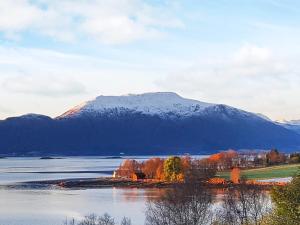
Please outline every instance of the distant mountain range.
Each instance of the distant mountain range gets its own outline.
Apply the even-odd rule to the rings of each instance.
[[[57,118],[51,118],[43,115],[31,114],[10,118],[0,121],[0,154],[5,155],[116,155],[122,153],[130,155],[177,154],[177,153],[206,154],[230,148],[239,149],[263,149],[278,148],[285,151],[300,149],[300,132],[286,124],[280,124],[272,121],[261,115],[248,112],[229,106],[221,104],[212,104],[183,98],[174,93],[164,92],[157,93],[148,93],[137,95],[115,96],[100,96],[93,100],[84,103],[71,109]]]

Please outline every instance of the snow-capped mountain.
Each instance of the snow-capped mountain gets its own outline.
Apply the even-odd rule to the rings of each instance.
[[[201,112],[208,107],[215,105],[213,104],[184,98],[175,93],[169,92],[159,92],[155,93],[149,93],[133,95],[133,94],[121,96],[100,96],[93,100],[92,101],[88,101],[75,107],[63,114],[60,118],[70,117],[75,116],[79,116],[83,114],[91,114],[95,115],[104,113],[109,112],[120,112],[129,111],[136,112],[149,115],[169,116],[173,115],[180,116],[190,116],[195,115]]]
[[[174,154],[181,153],[201,154],[210,153],[229,148],[240,149],[267,149],[276,147],[282,150],[294,150],[300,148],[300,135],[262,116],[222,104],[213,104],[184,98],[174,93],[164,92],[135,95],[117,96],[101,96],[75,107],[58,117],[53,119],[44,115],[29,114],[19,117],[9,118],[0,122],[0,154],[27,155],[47,155],[51,154],[62,155],[117,155],[121,152],[132,155]]]
[[[157,93],[132,94],[120,96],[99,96],[93,100],[85,102],[69,110],[60,116],[59,115],[58,119],[89,116],[95,117],[104,115],[117,116],[121,113],[137,113],[145,115],[156,116],[168,119],[183,119],[189,117],[215,113],[219,111],[223,111],[223,117],[229,114],[239,114],[239,116],[250,117],[253,119],[265,118],[256,114],[237,109],[236,108],[221,104],[215,104],[184,98],[175,93],[169,92],[155,92]],[[226,107],[226,114],[224,110]]]

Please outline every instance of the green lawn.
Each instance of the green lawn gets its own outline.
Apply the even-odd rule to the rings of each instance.
[[[293,164],[291,165],[284,165],[268,167],[263,168],[255,169],[242,170],[241,175],[242,176],[247,179],[266,179],[279,178],[290,177],[294,176],[297,172],[299,170],[300,172],[300,164]],[[217,175],[221,177],[226,179],[230,179],[230,172],[219,172]]]

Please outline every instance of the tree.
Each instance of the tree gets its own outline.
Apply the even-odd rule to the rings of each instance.
[[[285,161],[285,155],[280,153],[279,152],[277,149],[272,149],[271,151],[266,154],[266,159],[267,165],[274,165],[278,164],[286,162]]]
[[[185,156],[181,158],[181,164],[183,173],[185,174],[191,169],[193,160],[192,159],[190,156]]]
[[[146,225],[196,225],[211,224],[212,214],[212,198],[211,193],[209,189],[202,185],[196,184],[180,184],[173,189],[167,190],[165,195],[161,198],[152,200],[147,203],[146,218]]]
[[[165,180],[164,173],[164,161],[162,161],[162,162],[158,167],[156,171],[156,179],[161,180],[163,180],[161,181]]]
[[[216,172],[216,164],[211,161],[212,160],[206,159],[202,159],[198,160],[192,160],[189,167],[191,167],[190,168],[184,171],[184,175],[185,181],[187,183],[193,182],[191,183],[198,183],[209,180],[211,178],[215,176]]]
[[[259,225],[263,224],[263,220],[264,218],[270,210],[270,205],[269,199],[265,191],[256,186],[252,186],[245,183],[241,183],[240,185],[236,186],[229,187],[225,192],[223,203],[222,207],[218,213],[217,212],[216,224],[225,225]]]
[[[98,218],[98,224],[96,225],[116,225],[115,220],[114,222],[114,218],[113,218],[108,214],[106,213],[104,214]]]
[[[132,174],[141,170],[141,166],[140,163],[135,160],[131,160],[127,159],[123,161],[123,162],[120,166],[116,171],[117,176],[130,178],[132,175]]]
[[[277,187],[272,190],[271,195],[272,199],[274,203],[274,213],[272,216],[272,224],[277,225],[282,224],[291,225],[295,225],[299,224],[300,218],[300,175],[298,172],[298,175],[294,177],[290,184],[281,187]]]
[[[234,184],[238,184],[240,181],[240,168],[235,167],[235,169],[234,167],[231,171],[231,180]]]
[[[160,172],[162,172],[157,170],[160,170],[160,166],[163,165],[163,159],[157,158],[152,158],[150,159],[145,161],[142,165],[142,171],[146,176],[147,178],[152,179],[160,179],[156,177],[159,176],[160,178]]]
[[[121,224],[119,225],[132,225],[131,220],[130,218],[124,217],[123,218],[121,221]]]
[[[182,171],[181,158],[176,156],[172,156],[165,160],[164,165],[164,176],[167,181],[178,181],[180,177],[181,174],[182,176]]]
[[[85,216],[85,218],[83,220],[76,224],[81,225],[98,225],[98,218],[95,214],[91,214],[87,216]]]

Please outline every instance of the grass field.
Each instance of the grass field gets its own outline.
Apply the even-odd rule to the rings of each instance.
[[[241,176],[247,179],[266,179],[279,178],[290,177],[294,176],[297,172],[298,171],[300,171],[300,164],[294,164],[290,165],[284,165],[268,167],[256,169],[241,170]],[[221,177],[226,179],[230,179],[230,172],[219,172],[217,175]]]

